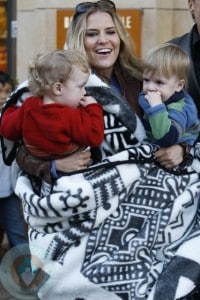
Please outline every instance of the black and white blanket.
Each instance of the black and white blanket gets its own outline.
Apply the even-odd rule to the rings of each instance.
[[[186,169],[166,170],[160,167],[154,160],[153,153],[157,147],[143,142],[144,134],[140,123],[137,117],[131,113],[123,100],[118,100],[110,105],[106,102],[112,94],[107,87],[89,87],[88,92],[101,95],[98,99],[104,107],[105,117],[105,139],[101,149],[101,161],[94,164],[84,171],[66,175],[60,178],[55,182],[49,195],[37,195],[33,190],[30,180],[26,174],[21,173],[16,183],[16,192],[23,200],[24,215],[29,227],[29,240],[32,253],[39,253],[47,279],[40,288],[38,294],[40,299],[79,300],[115,300],[119,299],[128,300],[169,300],[178,299],[191,293],[200,282],[200,232],[199,201],[200,191],[199,172],[200,168],[198,157],[194,160],[192,165]],[[104,100],[106,89],[108,93]]]

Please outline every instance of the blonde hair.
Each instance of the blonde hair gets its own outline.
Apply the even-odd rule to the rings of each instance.
[[[150,49],[147,53],[144,59],[143,64],[143,71],[154,74],[156,72],[165,76],[168,78],[175,75],[178,79],[184,79],[185,81],[185,85],[187,86],[189,70],[190,66],[190,60],[188,56],[182,48],[177,45],[170,43],[163,43],[165,44],[160,44]]]
[[[77,51],[73,50],[58,50],[48,51],[38,54],[32,61],[29,65],[28,71],[29,71],[28,77],[29,81],[29,86],[30,90],[34,95],[41,96],[46,92],[50,90],[53,84],[57,82],[64,83],[69,79],[73,71],[74,64],[80,67],[83,72],[89,73],[90,69],[87,61],[82,55],[82,54]]]
[[[114,10],[110,6],[105,4],[106,1],[97,1],[99,2],[94,2],[96,5],[90,7],[86,12],[76,15],[73,19],[68,29],[66,43],[68,48],[73,49],[79,49],[86,58],[87,54],[85,50],[84,43],[85,34],[87,29],[86,27],[87,19],[89,15],[98,11],[104,12],[109,14],[113,21],[120,39],[120,51],[118,59],[118,62],[125,77],[132,77],[136,78],[141,81],[142,77],[142,65],[140,60],[136,57],[134,49],[133,43],[121,20]]]

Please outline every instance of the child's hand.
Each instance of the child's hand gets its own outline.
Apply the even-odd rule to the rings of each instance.
[[[163,102],[161,97],[161,93],[159,91],[155,90],[156,91],[148,91],[146,95],[145,94],[145,99],[148,101],[150,106],[152,107],[162,103]]]
[[[84,96],[80,101],[80,105],[84,107],[85,107],[90,104],[97,103],[97,101],[91,96]]]

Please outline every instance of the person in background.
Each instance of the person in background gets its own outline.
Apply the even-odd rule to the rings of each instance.
[[[3,160],[2,153],[2,149],[0,148],[0,202],[0,228],[6,233],[8,240],[10,248],[20,244],[27,243],[28,241],[26,229],[20,200],[14,192],[15,185],[17,176],[17,169],[15,160],[11,166],[5,165]],[[7,73],[0,71],[0,110],[14,88],[13,80],[11,78]]]
[[[175,44],[181,47],[188,55],[190,59],[190,70],[188,80],[188,86],[187,90],[188,92],[192,97],[196,104],[199,116],[200,116],[200,1],[198,0],[188,0],[188,3],[189,11],[191,14],[194,21],[194,25],[193,26],[189,32],[173,39],[168,42],[170,42]]]
[[[102,109],[101,105],[91,96],[86,96],[85,86],[88,80],[90,73],[90,69],[87,61],[78,51],[72,50],[54,50],[39,54],[29,65],[29,86],[33,96],[29,97],[19,109],[13,105],[6,110],[1,121],[1,134],[8,139],[15,141],[22,139],[28,151],[31,155],[45,159],[54,159],[72,154],[78,150],[84,150],[88,147],[98,147],[102,143],[104,135],[104,123]]]
[[[143,123],[150,141],[155,143],[162,147],[168,147],[175,144],[186,144],[186,146],[191,148],[194,144],[198,137],[199,131],[199,120],[196,106],[191,96],[186,91],[190,62],[189,58],[182,48],[172,43],[166,43],[162,44],[159,44],[148,51],[144,59],[143,70],[143,92],[141,92],[139,99],[139,103],[144,112]]]
[[[2,107],[8,97],[13,90],[14,89],[14,85],[13,81],[8,73],[4,72],[5,71],[0,71],[0,106]]]

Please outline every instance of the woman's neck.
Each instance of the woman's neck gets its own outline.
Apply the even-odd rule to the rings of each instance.
[[[107,83],[109,83],[113,72],[113,66],[112,68],[104,69],[95,69],[93,70],[95,74],[101,78],[101,79]]]

